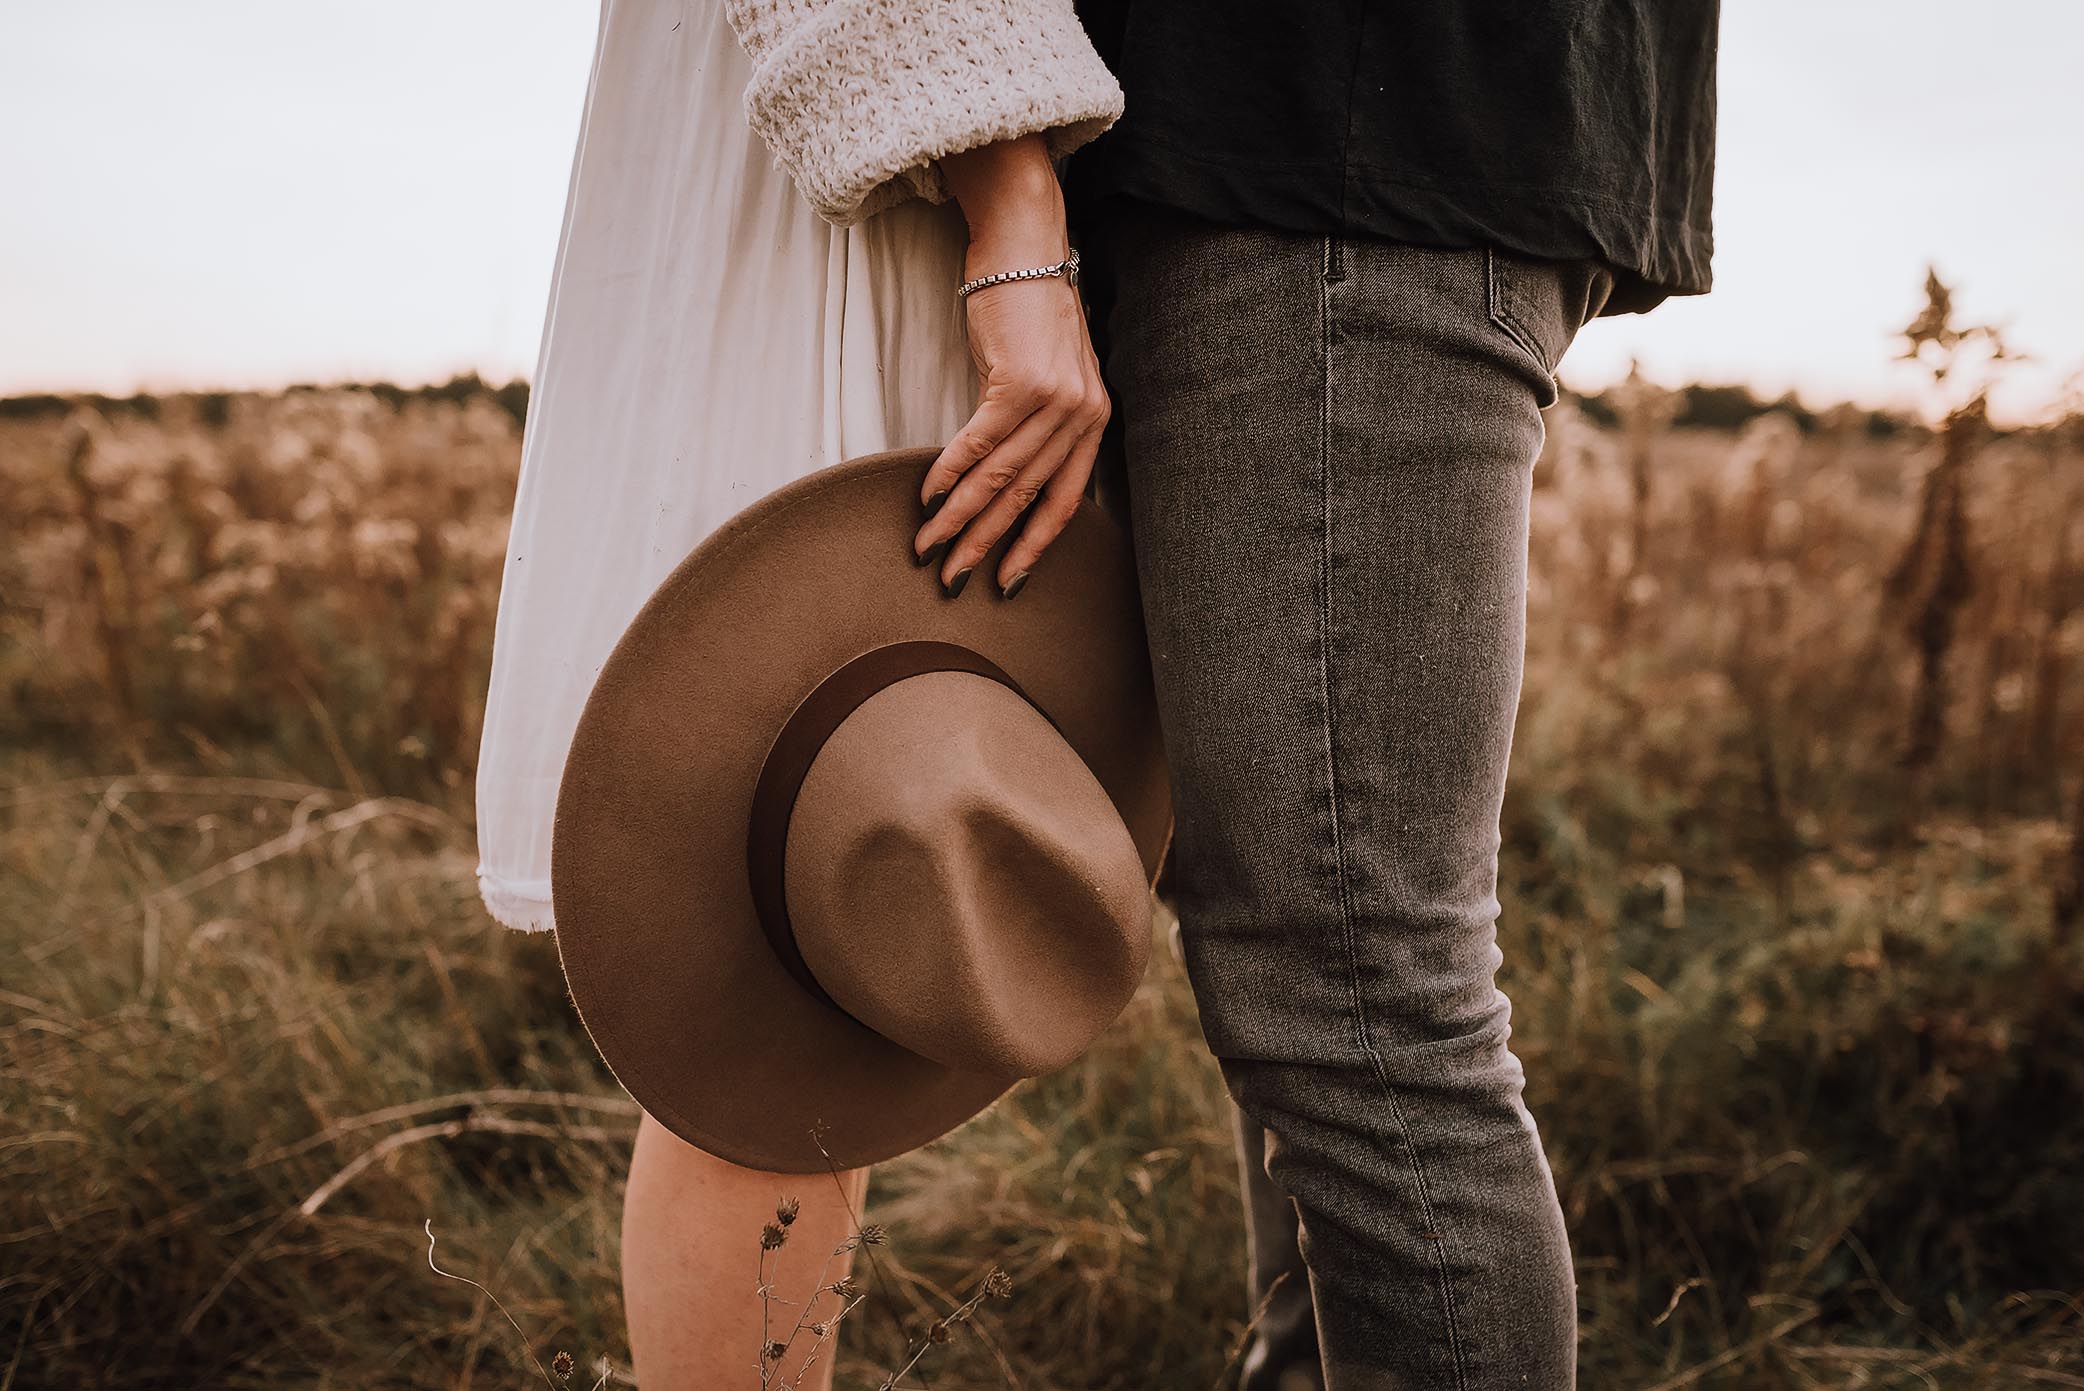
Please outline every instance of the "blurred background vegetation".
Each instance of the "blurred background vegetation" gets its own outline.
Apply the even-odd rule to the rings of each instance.
[[[1578,1256],[1586,1388],[2084,1387],[2084,399],[2031,428],[1992,430],[1980,402],[2007,359],[1994,333],[1959,325],[1937,280],[1902,345],[1930,382],[1929,419],[1756,400],[1740,388],[1661,389],[1641,379],[1557,406],[1536,480],[1529,655],[1505,824],[1501,977]],[[633,1109],[597,1063],[564,998],[551,943],[494,927],[474,898],[470,784],[526,387],[447,386],[0,401],[0,1387],[524,1386],[558,1349],[577,1358],[576,1386],[626,1376],[614,1250]],[[844,1340],[840,1385],[871,1385],[995,1264],[1015,1285],[915,1370],[918,1385],[1103,1389],[1218,1387],[1246,1318],[1228,1115],[1175,960],[1160,949],[1138,1001],[1087,1058],[877,1175],[867,1216],[889,1227]],[[445,1266],[496,1290],[526,1338],[478,1291],[427,1269],[428,1220]]]

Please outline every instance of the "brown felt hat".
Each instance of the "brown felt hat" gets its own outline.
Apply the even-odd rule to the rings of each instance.
[[[1085,501],[1028,586],[1011,602],[985,583],[951,598],[910,556],[924,474],[939,450],[919,448],[857,457],[762,498],[703,542],[666,579],[619,640],[592,689],[567,756],[556,809],[551,885],[562,966],[585,1027],[618,1079],[652,1116],[694,1146],[746,1167],[793,1173],[870,1164],[927,1143],[982,1110],[1015,1082],[1070,1063],[1129,1001],[1145,968],[1151,929],[1149,890],[1171,832],[1171,811],[1131,555],[1118,526]]]

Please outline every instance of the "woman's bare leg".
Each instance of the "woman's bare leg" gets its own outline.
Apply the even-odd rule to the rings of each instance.
[[[846,1203],[861,1211],[869,1170],[842,1171],[846,1202],[829,1174],[772,1174],[741,1168],[691,1147],[646,1114],[641,1120],[630,1168],[623,1219],[622,1270],[631,1352],[642,1391],[758,1390],[762,1340],[788,1341],[799,1314],[821,1283],[828,1286],[849,1273],[852,1252],[826,1259],[855,1231]],[[828,1339],[800,1383],[794,1380],[817,1339],[806,1330],[770,1375],[768,1385],[828,1391],[837,1339]],[[801,1204],[783,1246],[765,1259],[772,1294],[763,1329],[763,1302],[758,1292],[762,1228],[775,1220],[777,1202],[787,1196]],[[818,1296],[805,1324],[838,1312],[838,1296],[828,1290]]]

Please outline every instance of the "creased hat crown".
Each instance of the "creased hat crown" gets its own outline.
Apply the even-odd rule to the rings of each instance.
[[[833,731],[803,780],[791,818],[786,849],[788,914],[805,964],[837,1005],[871,1028],[934,1062],[1009,1077],[1039,1076],[1073,1061],[1127,1002],[1143,972],[1149,941],[1149,892],[1138,850],[1098,780],[1041,714],[1008,687],[978,675],[949,671],[912,676],[875,693]]]

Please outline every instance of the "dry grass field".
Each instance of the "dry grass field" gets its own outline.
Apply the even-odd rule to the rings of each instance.
[[[576,1387],[627,1374],[615,1273],[620,1173],[634,1121],[569,1012],[548,943],[498,930],[473,897],[470,784],[522,403],[468,380],[431,393],[338,388],[80,405],[12,402],[0,423],[0,1387],[527,1387],[564,1350]],[[1638,384],[1555,409],[1537,483],[1529,662],[1505,820],[1502,983],[1577,1247],[1586,1388],[2084,1388],[2084,918],[2078,885],[2084,741],[2084,417],[1997,435],[1968,413],[1936,432],[1842,411],[1704,425],[1713,392],[1677,397]],[[886,1226],[840,1358],[840,1385],[871,1387],[996,1265],[1013,1283],[917,1365],[905,1385],[1108,1391],[1219,1387],[1245,1318],[1228,1123],[1179,968],[1160,950],[1139,1000],[1084,1060],[876,1176],[867,1217]],[[443,1266],[495,1291],[526,1337],[477,1289],[429,1270],[426,1222]]]

